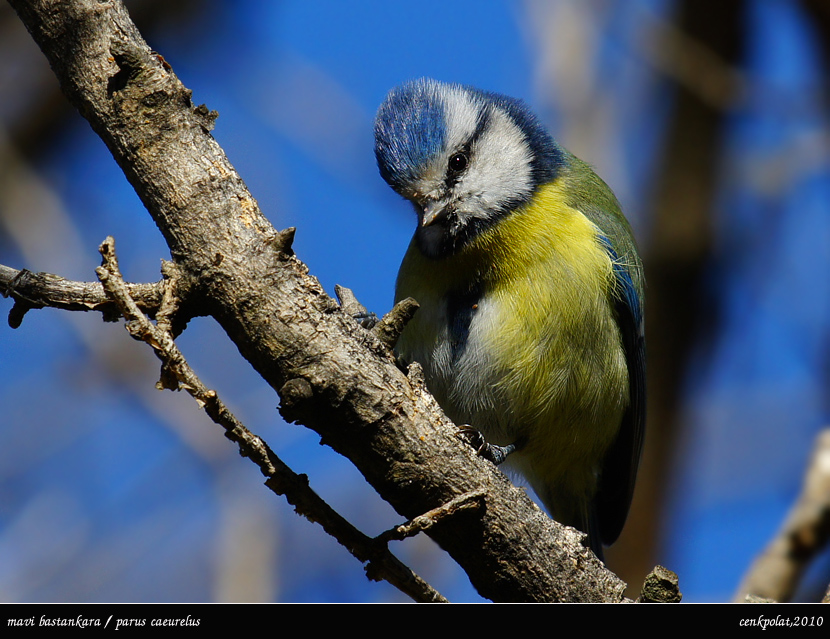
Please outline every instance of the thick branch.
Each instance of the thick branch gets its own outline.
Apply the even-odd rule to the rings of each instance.
[[[189,94],[166,63],[144,43],[120,2],[33,0],[9,0],[51,63],[66,95],[102,137],[161,230],[187,289],[202,295],[203,311],[215,317],[251,364],[280,394],[282,415],[318,431],[324,442],[353,461],[369,482],[402,516],[412,519],[466,493],[481,490],[487,494],[483,510],[464,511],[431,527],[428,533],[461,564],[482,596],[501,601],[620,601],[624,585],[582,545],[582,534],[554,523],[490,463],[478,458],[461,440],[422,385],[409,383],[381,342],[340,310],[290,251],[290,238],[275,232],[209,132],[215,115],[191,103]]]

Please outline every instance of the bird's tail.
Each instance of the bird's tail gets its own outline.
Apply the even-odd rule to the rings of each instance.
[[[576,526],[588,535],[589,546],[596,556],[604,563],[604,555],[603,546],[601,538],[599,520],[596,506],[593,500],[586,504],[584,516],[585,527]]]

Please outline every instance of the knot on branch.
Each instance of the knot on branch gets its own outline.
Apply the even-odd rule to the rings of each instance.
[[[313,389],[310,383],[306,380],[302,378],[295,378],[287,381],[279,390],[280,400],[279,410],[283,418],[290,422],[296,422],[300,420],[300,414],[304,406],[307,402],[313,398]]]
[[[187,322],[186,318],[181,318],[179,312],[182,302],[182,297],[186,292],[182,293],[182,280],[178,266],[172,261],[162,260],[161,270],[163,278],[161,283],[162,291],[162,300],[156,315],[156,322],[159,329],[168,333],[174,338],[180,334]]]
[[[417,301],[410,297],[400,301],[382,318],[372,330],[376,337],[392,352],[405,327],[412,318],[420,306]]]
[[[193,109],[193,113],[197,118],[201,127],[205,132],[209,132],[213,130],[215,126],[215,122],[219,115],[218,111],[208,109],[206,105],[202,104]]]
[[[398,302],[380,321],[375,314],[369,311],[359,302],[351,289],[335,284],[335,291],[343,312],[355,319],[361,327],[371,331],[387,350],[392,351],[405,327],[419,308],[419,304],[412,298],[407,298]]]
[[[680,602],[682,598],[682,594],[679,589],[679,582],[677,574],[666,568],[658,565],[646,577],[640,596],[637,601],[643,603],[675,603]]]
[[[406,365],[406,363],[399,361],[399,365],[406,371],[408,379],[413,388],[422,390],[426,388],[425,374],[422,366],[417,362]]]
[[[296,229],[295,227],[289,227],[278,232],[269,239],[269,242],[272,247],[278,254],[281,259],[285,259],[294,255],[293,245]]]
[[[172,71],[170,64],[160,55],[127,39],[114,38],[110,46],[110,60],[118,69],[107,79],[107,95],[112,101],[120,115],[134,122],[134,129],[139,130],[150,121],[160,131],[173,130],[170,126],[171,118],[181,118],[185,111],[190,111],[194,117],[187,122],[187,126],[197,125],[206,133],[213,129],[218,113],[208,109],[204,105],[194,108],[191,100],[192,92],[184,87]],[[160,139],[148,140],[139,143],[140,148],[158,144]]]
[[[27,299],[16,290],[17,287],[22,287],[35,276],[28,269],[22,269],[14,276],[2,292],[3,297],[11,297],[15,300],[13,306],[9,313],[8,320],[8,324],[12,329],[16,329],[21,325],[23,318],[28,311],[34,309],[42,308],[44,307]]]
[[[124,90],[133,79],[139,75],[142,67],[141,59],[137,52],[123,48],[116,50],[115,48],[111,51],[113,60],[118,67],[118,71],[109,78],[107,85],[107,95],[111,97],[116,93]]]

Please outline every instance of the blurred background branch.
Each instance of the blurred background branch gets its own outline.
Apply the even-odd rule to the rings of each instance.
[[[753,563],[738,588],[733,600],[741,602],[748,596],[755,596],[780,602],[790,602],[805,571],[818,554],[826,548],[830,539],[830,429],[826,429],[817,436],[811,460],[804,478],[802,491],[779,531]]]

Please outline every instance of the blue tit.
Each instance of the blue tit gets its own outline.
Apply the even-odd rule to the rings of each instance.
[[[643,270],[630,227],[612,191],[588,165],[558,145],[523,101],[461,85],[421,79],[392,90],[380,107],[375,122],[375,152],[381,176],[398,193],[413,203],[419,223],[399,270],[395,300],[413,297],[421,306],[398,340],[398,355],[423,366],[428,387],[450,419],[479,430],[489,443],[511,452],[506,464],[525,477],[555,520],[587,532],[592,549],[601,557],[603,547],[616,541],[628,513],[641,452],[645,417],[645,368],[643,318]]]

